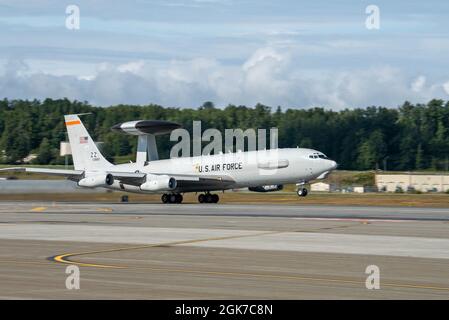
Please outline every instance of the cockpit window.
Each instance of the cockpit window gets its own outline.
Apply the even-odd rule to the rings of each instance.
[[[311,155],[309,155],[309,158],[314,159],[319,159],[317,158],[326,159],[330,159],[327,156],[321,153],[314,153]]]

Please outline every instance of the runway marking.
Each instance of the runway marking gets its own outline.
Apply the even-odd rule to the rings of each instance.
[[[133,270],[147,270],[157,272],[182,273],[222,276],[245,277],[287,280],[306,281],[332,283],[340,283],[364,286],[366,281],[360,280],[353,280],[337,278],[315,277],[297,276],[279,275],[273,274],[251,273],[234,272],[212,271],[203,270],[183,269],[158,268],[150,267],[125,266],[106,266],[108,267]],[[445,291],[449,291],[449,287],[445,287],[413,284],[382,282],[381,287],[416,289],[432,290]],[[75,264],[83,266],[107,267],[102,265],[85,264],[76,262],[67,261],[63,261],[63,263],[68,263]],[[152,247],[156,247],[160,245],[155,245]],[[125,249],[132,249],[130,248],[122,248]]]
[[[54,256],[47,258],[51,261],[55,261],[60,263],[71,264],[87,267],[106,268],[123,269],[127,268],[126,266],[106,265],[96,264],[92,264],[74,261],[69,258],[77,256],[93,254],[115,252],[121,251],[143,249],[148,248],[168,246],[172,246],[177,245],[211,241],[224,240],[258,236],[276,234],[291,232],[304,232],[301,230],[285,230],[283,231],[270,231],[262,232],[255,234],[250,234],[231,236],[215,237],[199,239],[178,241],[145,245],[126,247],[115,248],[103,250],[83,252],[77,253],[68,253]],[[349,227],[347,226],[339,226],[342,227]]]
[[[109,265],[94,264],[79,262],[71,260],[70,258],[77,256],[93,254],[115,252],[121,251],[143,249],[148,248],[169,246],[210,241],[224,240],[256,236],[274,234],[288,232],[286,231],[270,231],[266,232],[262,232],[255,234],[248,234],[232,236],[215,237],[198,239],[177,241],[138,246],[126,247],[115,248],[103,250],[93,251],[74,253],[69,253],[58,255],[48,258],[50,260],[55,261],[61,263],[70,264],[74,264],[80,266],[89,267],[104,268],[125,269],[129,267],[125,266]]]
[[[103,250],[91,251],[75,253],[70,253],[62,254],[47,258],[51,261],[67,264],[74,264],[80,266],[88,267],[103,268],[125,269],[128,267],[124,266],[110,265],[94,264],[79,262],[71,260],[71,258],[76,256],[123,251],[129,250],[133,250],[157,247],[170,246],[202,242],[222,240],[235,239],[239,238],[259,236],[292,232],[305,232],[301,230],[286,230],[282,231],[270,231],[262,232],[254,234],[250,234],[230,236],[216,237],[188,240],[177,241],[136,246],[128,247],[122,247]],[[347,226],[338,226],[341,227],[348,227],[353,225],[349,225]]]
[[[74,264],[83,267],[105,268],[112,269],[147,270],[158,272],[185,273],[222,276],[251,277],[255,278],[276,279],[319,282],[336,283],[359,285],[364,286],[366,281],[360,280],[353,280],[337,278],[314,277],[300,276],[293,276],[274,274],[253,273],[231,272],[184,269],[177,269],[146,267],[115,265],[108,265],[87,263],[70,260],[72,257],[91,254],[105,253],[150,248],[169,246],[210,241],[223,240],[283,233],[292,231],[270,231],[254,234],[249,234],[234,236],[228,236],[188,240],[170,242],[139,246],[115,248],[103,250],[91,251],[76,253],[68,253],[48,258],[50,260],[65,264]],[[380,287],[400,288],[449,291],[449,287],[401,283],[387,282],[382,282]]]
[[[35,207],[33,208],[29,211],[36,212],[41,212],[46,210],[48,208],[46,207]]]

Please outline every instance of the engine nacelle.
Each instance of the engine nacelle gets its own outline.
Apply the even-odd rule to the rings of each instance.
[[[92,188],[105,186],[112,185],[114,182],[114,178],[112,174],[97,174],[95,175],[87,176],[79,181],[78,184],[79,186]]]
[[[157,175],[147,174],[146,177],[146,182],[141,185],[140,188],[143,191],[168,191],[176,189],[177,183],[176,179],[167,175]]]
[[[283,189],[283,185],[263,185],[265,186],[250,187],[248,188],[250,191],[257,192],[271,192],[278,191]]]

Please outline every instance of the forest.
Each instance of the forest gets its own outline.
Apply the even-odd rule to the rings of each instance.
[[[197,108],[187,108],[165,107],[153,104],[141,106],[135,105],[118,105],[107,107],[92,106],[88,102],[72,101],[65,99],[25,100],[12,100],[2,99],[0,103],[0,164],[20,164],[29,154],[37,154],[32,164],[64,164],[65,158],[58,155],[60,142],[67,140],[63,115],[74,113],[92,113],[82,119],[95,141],[102,141],[101,149],[107,158],[117,163],[134,160],[137,138],[113,132],[110,128],[115,124],[129,120],[152,119],[168,120],[180,123],[184,128],[191,130],[193,121],[202,121],[202,130],[215,127],[223,132],[225,128],[258,129],[277,127],[279,131],[279,147],[302,147],[311,148],[321,151],[339,163],[339,169],[356,170],[380,169],[385,170],[448,170],[449,146],[449,101],[432,100],[425,104],[413,104],[405,101],[399,108],[388,108],[380,106],[374,106],[336,111],[325,108],[290,109],[279,107],[271,107],[259,104],[253,107],[230,105],[219,109],[210,101]],[[169,135],[158,137],[158,147],[161,158],[168,157],[171,146],[177,143],[169,141]]]

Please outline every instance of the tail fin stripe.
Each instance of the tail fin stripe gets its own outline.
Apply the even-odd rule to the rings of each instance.
[[[71,121],[64,123],[68,126],[80,124],[82,123],[78,120],[75,121]]]

